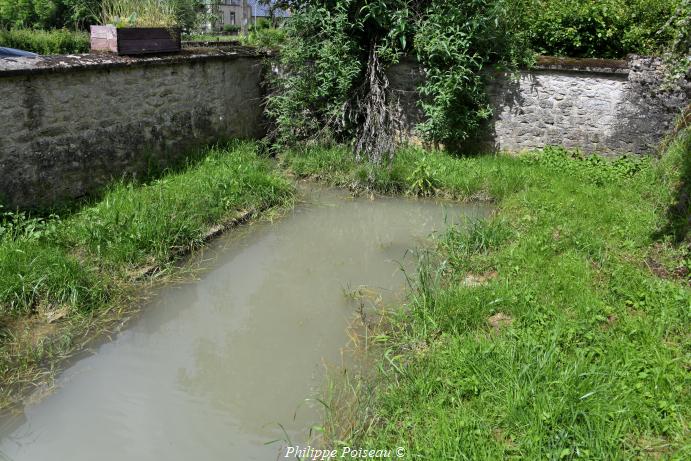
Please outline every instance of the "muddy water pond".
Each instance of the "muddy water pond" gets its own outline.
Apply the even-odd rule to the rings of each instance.
[[[52,394],[0,422],[0,459],[17,460],[241,460],[271,460],[277,458],[283,440],[304,441],[310,426],[319,423],[321,409],[309,399],[319,395],[327,363],[339,364],[342,349],[348,342],[346,327],[354,314],[354,303],[343,292],[365,285],[390,301],[401,295],[405,285],[401,265],[415,267],[408,249],[421,245],[428,236],[464,219],[485,216],[486,207],[397,198],[354,198],[338,190],[308,191],[306,201],[286,216],[274,222],[254,224],[229,233],[195,256],[195,264],[203,268],[194,280],[160,289],[128,328],[62,373]]]

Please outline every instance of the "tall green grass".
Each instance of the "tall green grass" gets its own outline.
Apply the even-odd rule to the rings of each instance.
[[[178,248],[201,245],[207,231],[212,225],[225,220],[240,211],[257,211],[289,201],[292,194],[292,188],[284,179],[272,173],[270,163],[258,158],[253,143],[235,144],[231,149],[215,148],[210,150],[203,161],[180,173],[170,174],[147,185],[117,184],[96,204],[83,210],[67,221],[59,233],[60,240],[70,247],[76,246],[85,249],[101,261],[117,265],[126,264],[165,263]]]
[[[208,149],[195,163],[144,184],[116,183],[98,199],[64,216],[33,217],[0,209],[0,380],[3,384],[0,394],[0,408],[13,402],[15,391],[50,376],[42,371],[75,348],[87,329],[97,331],[103,321],[100,316],[107,320],[109,310],[120,309],[141,283],[142,275],[153,269],[169,269],[182,252],[202,245],[210,230],[273,207],[287,206],[292,203],[294,186],[275,171],[273,164],[257,155],[257,145],[247,142],[237,142]],[[55,318],[61,319],[57,326],[47,324]],[[54,336],[45,337],[46,330]]]
[[[8,30],[0,28],[0,46],[20,49],[37,53],[43,55],[74,54],[75,53],[88,53],[90,49],[89,35],[84,32],[63,29],[53,30],[15,29]]]
[[[688,243],[677,245],[672,235],[659,234],[668,224],[668,210],[675,205],[685,174],[691,133],[687,130],[659,162],[626,159],[610,161],[576,155],[557,148],[518,158],[498,157],[456,158],[440,153],[403,153],[390,168],[376,171],[379,190],[444,195],[460,198],[492,197],[499,210],[490,220],[452,229],[440,242],[435,257],[425,258],[406,309],[396,312],[387,330],[369,333],[383,341],[375,374],[352,386],[356,393],[347,400],[360,408],[345,421],[332,414],[331,441],[365,448],[405,447],[405,459],[445,460],[512,459],[685,459],[691,457],[691,440],[688,427],[691,414],[689,343],[691,296],[687,275],[676,279],[669,274],[689,263]],[[319,176],[340,184],[357,184],[364,168],[347,161],[347,151],[315,149],[285,155],[282,162],[298,176]],[[466,283],[468,275],[487,275],[485,283]],[[651,269],[658,264],[670,266],[664,278]]]
[[[166,265],[182,250],[199,246],[212,226],[233,219],[240,213],[250,213],[290,202],[293,193],[291,184],[272,171],[272,165],[257,156],[254,143],[235,143],[228,146],[209,149],[202,161],[146,184],[120,183],[115,185],[99,200],[67,217],[29,218],[21,213],[6,213],[0,224],[0,317],[25,315],[34,311],[40,306],[55,307],[67,305],[78,311],[88,312],[106,304],[114,279],[126,277],[126,273],[136,267]]]
[[[172,2],[155,0],[103,0],[101,4],[102,12],[102,23],[115,25],[117,27],[157,27],[170,28],[179,24],[175,12],[175,6]]]

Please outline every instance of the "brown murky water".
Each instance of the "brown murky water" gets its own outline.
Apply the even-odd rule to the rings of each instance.
[[[39,403],[25,407],[20,415],[3,421],[0,430],[0,460],[145,460],[275,460],[287,435],[295,442],[304,441],[310,426],[319,422],[321,409],[309,399],[318,395],[324,375],[324,363],[340,363],[340,349],[347,344],[346,329],[355,308],[343,292],[365,284],[391,298],[404,289],[404,277],[399,265],[412,258],[405,252],[450,223],[487,214],[484,207],[442,204],[433,201],[393,198],[353,199],[343,192],[326,190],[310,193],[307,202],[278,222],[253,225],[219,239],[198,258],[205,269],[196,282],[163,288],[132,325],[90,356],[76,362],[59,377],[57,390]]]

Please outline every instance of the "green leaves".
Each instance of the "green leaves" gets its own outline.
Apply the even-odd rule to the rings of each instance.
[[[101,0],[0,0],[0,27],[25,27],[50,29],[56,28],[82,26],[95,23],[100,10]]]
[[[426,80],[419,89],[423,98],[420,104],[428,118],[417,128],[430,141],[443,143],[453,149],[474,135],[481,126],[482,121],[492,117],[485,90],[485,79],[491,76],[485,69],[491,63],[514,69],[531,58],[524,39],[513,8],[522,2],[506,2],[502,0],[467,0],[463,1],[433,0],[419,24],[415,38],[416,54],[426,73]]]
[[[530,0],[532,4],[526,11],[526,26],[529,31],[532,47],[540,54],[561,56],[580,57],[621,58],[630,53],[648,54],[659,52],[671,39],[673,30],[662,30],[677,5],[689,0],[604,0],[600,1],[582,0]]]

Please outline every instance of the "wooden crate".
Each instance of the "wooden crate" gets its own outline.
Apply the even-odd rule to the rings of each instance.
[[[181,50],[181,35],[179,29],[157,28],[117,28],[111,25],[104,26],[91,26],[91,50],[98,52],[104,51],[116,53],[120,55],[134,55],[152,53],[158,53],[177,52]]]

